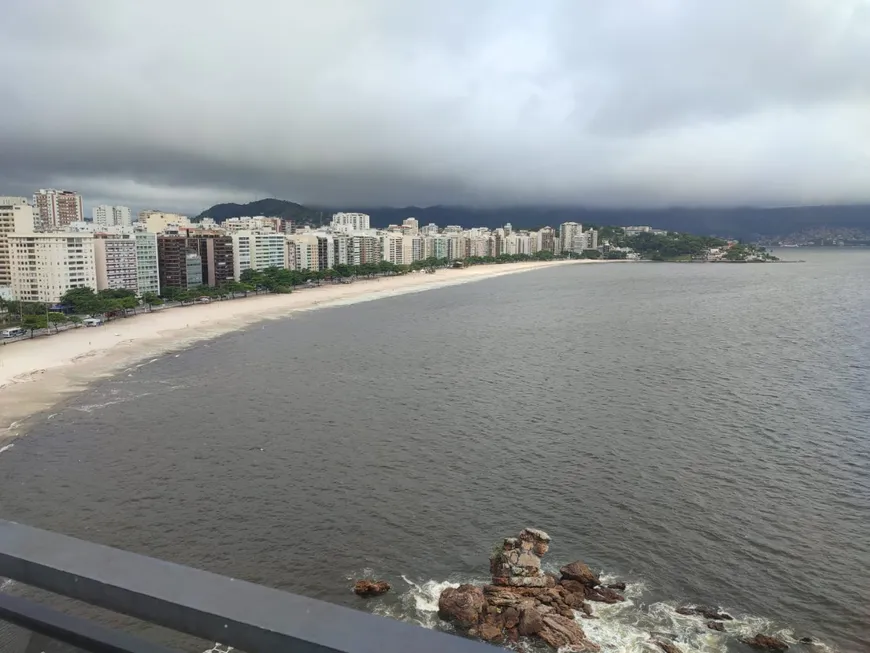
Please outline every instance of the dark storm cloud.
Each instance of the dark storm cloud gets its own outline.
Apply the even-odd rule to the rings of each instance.
[[[0,193],[30,194],[36,187],[59,186],[81,190],[90,204],[105,201],[195,211],[214,202],[270,196],[334,205],[470,203],[574,203],[623,205],[853,202],[870,200],[870,12],[866,0],[611,0],[604,2],[489,0],[350,0],[229,2],[163,1],[5,0],[0,25],[0,78],[4,79],[0,118]]]

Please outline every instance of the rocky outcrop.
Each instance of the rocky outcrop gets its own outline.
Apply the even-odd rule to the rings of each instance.
[[[654,642],[666,653],[682,653],[681,649],[671,642],[663,639],[659,639]]]
[[[363,597],[368,597],[379,596],[386,593],[391,589],[391,585],[385,581],[378,581],[366,579],[357,580],[353,589],[356,594]]]
[[[785,642],[775,637],[758,634],[754,638],[741,640],[747,645],[760,650],[777,651],[786,651],[789,647]]]
[[[594,618],[588,599],[611,603],[625,599],[612,588],[602,587],[596,574],[586,565],[580,561],[564,566],[560,577],[541,570],[541,557],[548,553],[550,537],[542,530],[526,528],[518,536],[504,539],[490,557],[491,584],[481,586],[465,585],[445,590],[439,599],[439,616],[470,636],[494,643],[516,642],[520,637],[532,638],[564,651],[595,652],[599,647],[587,639],[577,617]]]
[[[439,597],[439,608],[438,613],[440,618],[462,628],[468,629],[480,623],[486,611],[487,603],[481,588],[470,584],[465,584],[455,588],[446,588]]]
[[[710,621],[706,624],[708,629],[715,630],[715,631],[724,632],[725,630],[724,624],[720,621]]]
[[[727,621],[734,620],[732,616],[726,613],[718,611],[718,608],[707,606],[681,606],[676,608],[676,613],[687,616],[693,616],[697,615],[709,620],[721,621],[723,620]]]
[[[588,587],[597,587],[600,583],[598,576],[592,572],[587,565],[580,561],[577,561],[564,566],[560,570],[563,579],[572,580],[577,581]]]

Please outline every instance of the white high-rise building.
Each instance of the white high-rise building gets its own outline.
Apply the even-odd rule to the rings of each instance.
[[[15,233],[32,233],[34,229],[34,215],[33,210],[25,197],[10,197],[0,196],[0,291],[5,295],[11,295],[11,257],[7,235]]]
[[[370,229],[370,216],[362,213],[350,213],[340,212],[332,215],[331,227],[336,231],[342,231],[347,233],[357,231],[364,231]]]
[[[139,232],[134,234],[136,246],[137,280],[138,292],[140,296],[146,293],[160,294],[157,239],[156,233]]]
[[[51,189],[40,189],[34,196],[33,200],[34,210],[34,227],[36,231],[44,231],[61,230],[71,223],[84,221],[84,214],[82,197],[77,192]]]
[[[98,205],[92,208],[92,218],[94,224],[106,227],[116,226],[123,227],[132,227],[132,214],[130,208],[125,206]]]
[[[417,235],[419,232],[419,222],[416,218],[410,217],[404,220],[402,224],[402,229],[405,235]]]
[[[575,222],[567,222],[560,225],[559,236],[560,251],[563,252],[573,251],[573,244],[577,236],[582,233],[582,225]]]
[[[77,287],[97,288],[94,249],[94,235],[86,233],[35,233],[11,234],[7,235],[11,257],[11,284],[13,297],[21,301],[56,303],[69,289]]]
[[[94,235],[94,258],[96,273],[96,290],[110,289],[115,290],[125,289],[139,294],[138,281],[138,272],[136,240],[132,234],[113,234],[99,233]]]
[[[259,233],[247,231],[232,233],[234,276],[236,280],[240,280],[242,273],[247,269],[259,271],[272,267],[284,268],[286,259],[285,249],[287,246],[286,235],[277,233]]]

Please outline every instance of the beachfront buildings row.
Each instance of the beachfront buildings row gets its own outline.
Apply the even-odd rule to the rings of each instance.
[[[101,206],[94,209],[94,220],[53,220],[54,227],[38,230],[42,217],[37,218],[36,206],[22,197],[0,197],[0,298],[53,303],[72,287],[87,286],[96,289],[128,289],[140,296],[170,288],[188,289],[201,285],[218,286],[232,280],[240,280],[245,271],[276,267],[294,270],[327,270],[341,264],[354,266],[385,261],[401,265],[432,258],[452,260],[519,254],[578,252],[598,247],[598,233],[573,222],[563,223],[558,230],[548,227],[533,231],[513,229],[510,223],[499,229],[422,226],[413,217],[384,229],[371,229],[369,216],[361,213],[336,213],[328,227],[296,229],[280,218],[258,216],[192,224],[185,216],[153,210],[140,212],[134,223],[123,207]]]

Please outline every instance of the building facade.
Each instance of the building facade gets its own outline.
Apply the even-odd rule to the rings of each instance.
[[[147,210],[139,212],[138,221],[139,229],[151,233],[159,234],[164,232],[171,227],[185,227],[190,225],[187,216],[174,213],[169,213],[153,210]]]
[[[94,257],[96,276],[96,290],[102,290],[106,289],[117,290],[124,289],[139,294],[138,281],[138,273],[136,240],[132,234],[114,234],[96,233],[94,237]]]
[[[72,222],[84,221],[84,214],[82,197],[76,192],[72,191],[49,189],[40,189],[34,196],[33,200],[34,212],[34,230],[42,232],[63,229]]]
[[[123,206],[99,205],[92,208],[92,217],[94,225],[106,227],[111,227],[115,226],[122,227],[132,227],[132,214],[129,207]]]
[[[70,288],[83,287],[97,288],[94,248],[94,235],[87,233],[26,233],[7,235],[11,258],[11,285],[13,297],[22,301],[57,303]]]
[[[332,215],[331,227],[336,231],[349,232],[370,230],[370,216],[362,213],[350,213],[340,212]]]
[[[140,296],[146,293],[160,294],[160,285],[157,244],[157,235],[149,233],[134,233],[136,248],[137,280],[138,292]]]
[[[28,203],[27,199],[22,197],[8,197],[2,196],[0,200],[0,292],[11,296],[11,257],[7,235],[15,233],[30,233],[34,231],[34,215],[32,206]]]
[[[232,235],[234,278],[239,281],[243,272],[248,269],[259,271],[272,267],[281,268],[285,266],[286,258],[285,248],[287,247],[285,234],[275,233],[265,233],[237,232]]]

